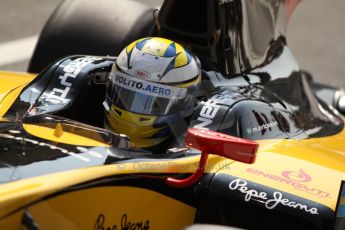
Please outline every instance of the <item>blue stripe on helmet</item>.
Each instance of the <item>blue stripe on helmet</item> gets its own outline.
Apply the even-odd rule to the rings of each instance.
[[[174,41],[173,44],[172,42],[166,50],[164,54],[164,57],[172,57],[176,55],[176,47]]]
[[[144,46],[151,38],[149,37],[150,38],[146,38],[140,41],[136,44],[136,48],[139,50],[141,50]]]

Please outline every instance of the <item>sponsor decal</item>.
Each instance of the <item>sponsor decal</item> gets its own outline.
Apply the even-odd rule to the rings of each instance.
[[[197,119],[200,123],[194,126],[194,128],[197,128],[210,129],[205,126],[208,126],[212,124],[215,117],[221,105],[222,104],[226,104],[226,102],[230,99],[234,97],[229,94],[230,93],[225,92],[221,92],[220,94],[215,95],[208,100],[203,106]]]
[[[257,176],[264,177],[270,180],[271,180],[288,185],[292,187],[297,190],[322,198],[330,198],[330,193],[321,190],[304,183],[306,183],[312,181],[312,177],[306,173],[301,169],[298,171],[284,171],[280,174],[282,175],[277,175],[262,171],[257,169],[251,168],[247,168],[246,172],[253,174]]]
[[[139,70],[135,71],[135,76],[136,76],[143,79],[149,79],[151,78],[150,73],[147,72],[143,70]]]
[[[113,83],[123,88],[136,92],[157,97],[169,98],[174,99],[181,99],[185,98],[187,92],[187,88],[182,88],[174,87],[153,82],[147,81],[141,79],[135,78],[129,75],[117,71],[113,73],[112,74],[111,78],[113,82]]]
[[[94,225],[94,230],[103,230],[107,229],[112,230],[146,230],[150,229],[150,224],[149,220],[147,220],[139,222],[132,222],[128,220],[127,215],[128,214],[123,214],[120,221],[120,224],[113,224],[110,226],[105,226],[105,224],[106,218],[104,214],[99,214]]]
[[[50,93],[44,93],[45,100],[54,103],[63,103],[72,86],[74,79],[78,77],[78,75],[82,69],[82,68],[91,63],[98,60],[101,60],[101,58],[95,57],[83,57],[74,60],[65,66],[63,70],[64,74],[59,76],[60,82],[59,81],[60,86],[56,88],[53,88]]]
[[[224,4],[233,2],[235,0],[219,0],[219,5],[223,5]]]
[[[282,172],[282,175],[287,178],[294,181],[301,182],[310,182],[312,179],[312,177],[310,176],[301,169],[300,168],[298,172],[294,171],[286,171]]]
[[[317,208],[313,207],[308,207],[308,205],[299,203],[295,201],[284,198],[283,194],[281,192],[275,191],[272,196],[263,191],[259,191],[255,189],[249,188],[248,185],[247,181],[238,178],[233,180],[229,183],[229,189],[233,191],[238,191],[244,194],[245,196],[244,198],[247,203],[253,199],[256,201],[261,202],[264,204],[265,208],[272,210],[279,206],[283,206],[288,207],[294,209],[300,210],[307,213],[314,215],[319,215],[318,210]]]
[[[271,122],[267,124],[263,124],[263,125],[251,128],[248,128],[247,131],[250,135],[251,134],[258,132],[278,126],[278,122],[276,121],[272,122]]]

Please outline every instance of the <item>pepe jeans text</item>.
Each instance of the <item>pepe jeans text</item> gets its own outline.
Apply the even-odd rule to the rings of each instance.
[[[117,229],[126,230],[146,230],[150,229],[149,222],[149,220],[148,220],[141,222],[132,222],[128,221],[127,216],[127,214],[123,214],[121,218],[120,225],[119,227],[117,224],[111,224],[111,226],[106,226],[105,221],[106,223],[106,218],[104,214],[99,214],[94,225],[94,230],[119,230]]]
[[[250,189],[247,185],[248,185],[247,181],[240,179],[236,179],[232,181],[231,181],[229,185],[229,189],[235,191],[239,191],[244,194],[245,194],[245,201],[248,202],[253,198],[260,201],[264,202],[266,208],[269,209],[273,209],[280,205],[288,207],[295,209],[298,209],[310,214],[314,215],[318,215],[319,214],[317,208],[313,207],[309,207],[305,204],[301,204],[283,197],[283,193],[277,191],[273,193],[273,197],[269,197],[269,195],[265,192],[261,191],[261,192],[254,189]]]

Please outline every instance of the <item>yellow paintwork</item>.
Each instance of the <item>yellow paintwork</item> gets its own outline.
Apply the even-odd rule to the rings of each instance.
[[[258,141],[260,145],[257,159],[254,165],[248,165],[239,163],[233,164],[230,170],[221,170],[220,172],[229,174],[274,188],[317,202],[335,210],[336,204],[341,182],[341,180],[345,180],[345,130],[340,133],[331,137],[316,138],[304,140],[268,140]],[[311,181],[306,181],[298,182],[299,178],[284,180],[283,172],[298,172],[301,170],[306,173],[311,177]]]
[[[23,124],[23,126],[26,132],[30,133],[31,135],[55,142],[67,144],[71,145],[84,146],[109,146],[109,144],[94,140],[94,139],[89,138],[81,136],[61,130],[62,128],[58,127],[59,123],[55,129],[52,128],[35,125],[29,124]]]
[[[70,186],[99,178],[107,177],[117,175],[122,175],[136,173],[157,173],[166,172],[170,173],[179,172],[192,172],[196,170],[199,156],[194,156],[181,159],[170,160],[159,162],[135,162],[86,168],[51,174],[12,182],[0,185],[0,218],[14,210],[22,205],[28,204],[42,197],[53,193]],[[210,156],[208,171],[217,171],[220,163],[225,159],[215,156]]]
[[[345,169],[340,166],[345,164],[344,154],[340,154],[345,148],[345,141],[340,142],[345,136],[344,131],[336,135],[328,137],[305,140],[275,140],[259,141],[260,145],[257,160],[254,164],[249,165],[225,159],[221,157],[210,155],[206,171],[210,173],[225,173],[268,186],[317,202],[335,210],[341,180],[345,178]],[[0,217],[5,215],[16,209],[55,192],[67,187],[100,178],[116,175],[136,173],[157,173],[192,172],[196,169],[199,158],[198,156],[193,156],[180,159],[175,159],[158,162],[136,162],[87,168],[36,177],[0,185]],[[322,197],[297,189],[290,184],[284,183],[248,172],[248,168],[265,172],[265,173],[282,177],[281,175],[283,171],[297,171],[301,169],[309,175],[313,180],[304,183],[310,188],[316,188],[329,194],[326,196]],[[124,190],[121,196],[124,197],[129,190]],[[7,225],[1,225],[6,222],[0,222],[0,229]],[[157,203],[161,202],[157,195]],[[120,212],[124,209],[119,208]],[[315,148],[316,145],[321,148]],[[307,160],[309,156],[311,159]]]
[[[36,75],[32,74],[14,72],[0,71],[0,117],[2,117],[6,112],[18,96],[24,87],[36,77]]]
[[[130,163],[118,165],[111,165],[81,169],[36,177],[10,183],[4,184],[0,186],[0,229],[7,229],[10,225],[6,225],[9,223],[13,223],[13,221],[1,221],[1,217],[5,216],[17,209],[38,200],[42,197],[55,193],[64,188],[99,178],[115,175],[145,172],[161,172],[164,167],[169,171],[173,172],[184,171],[191,171],[195,170],[197,159],[198,161],[198,156],[197,156],[186,159],[188,160],[169,161],[152,165],[150,165],[150,162]],[[166,207],[158,205],[168,202],[171,205],[172,209],[168,206],[172,213],[168,212],[167,209],[161,212],[156,211],[156,218],[162,218],[161,213],[168,213],[172,215],[173,211],[179,210],[174,215],[181,214],[182,222],[175,223],[175,225],[192,223],[194,219],[194,214],[195,210],[190,206],[181,204],[181,202],[160,195],[156,195],[152,192],[146,192],[155,197],[155,203],[159,209]],[[125,189],[121,196],[118,194],[119,200],[131,191]],[[63,203],[67,209],[73,208],[68,203]],[[132,200],[136,197],[143,199],[147,198],[140,195],[138,195],[130,199]],[[112,206],[115,205],[109,201],[107,205]],[[103,194],[99,194],[95,199],[99,199],[99,196],[103,196]],[[75,206],[79,212],[80,211],[79,206]],[[164,228],[167,229],[177,229],[175,228]],[[127,214],[132,216],[132,212]],[[173,167],[169,169],[168,165]],[[120,213],[123,209],[119,209]]]
[[[151,229],[182,229],[187,226],[192,224],[195,216],[196,209],[188,205],[156,192],[141,188],[127,187],[119,186],[117,187],[100,187],[81,190],[58,196],[33,206],[29,209],[30,213],[34,216],[41,229],[96,229],[95,226],[112,227],[116,225],[116,229],[120,229],[130,223],[137,224],[143,227],[134,229],[144,229],[145,225]]]
[[[341,181],[345,179],[345,130],[333,136],[301,140],[258,140],[259,146],[256,163],[250,165],[241,163],[215,156],[209,156],[206,172],[227,174],[277,189],[321,204],[335,211]],[[159,215],[168,211],[170,215],[181,214],[173,227],[191,223],[195,214],[195,209],[180,202],[155,192],[137,188],[121,187],[102,188],[83,189],[79,192],[66,193],[66,195],[56,196],[46,201],[37,203],[29,209],[38,216],[51,212],[50,218],[40,220],[42,225],[46,226],[50,221],[54,221],[54,215],[59,215],[57,212],[65,207],[67,214],[72,216],[76,215],[91,221],[87,225],[94,224],[97,218],[94,214],[98,212],[98,203],[109,216],[106,226],[113,224],[120,224],[119,219],[124,212],[128,212],[128,219],[138,222],[150,218],[152,226],[157,225],[154,229],[163,229],[160,224],[167,220]],[[0,229],[14,228],[21,216],[21,208],[38,201],[47,196],[74,185],[107,177],[119,175],[147,173],[182,173],[195,171],[199,160],[199,156],[193,156],[180,159],[175,159],[160,161],[134,162],[86,168],[57,173],[6,183],[0,185]],[[0,72],[0,101],[0,115],[3,115],[25,85],[33,79],[34,75]],[[39,137],[67,144],[87,146],[91,141],[60,130],[26,124],[24,127],[27,132]],[[155,204],[153,211],[145,216],[141,215],[141,210],[150,210],[151,207],[145,208],[149,205]],[[63,224],[65,230],[74,224],[67,220]],[[88,202],[80,203],[76,197]],[[302,173],[308,176],[302,177],[297,177]],[[95,210],[95,212],[90,212],[88,217],[88,210]],[[6,82],[4,78],[13,80]],[[186,219],[180,220],[184,215]],[[127,206],[123,202],[129,202]],[[138,203],[144,205],[138,207]],[[91,143],[97,145],[102,143]],[[94,198],[88,200],[89,196]],[[341,200],[342,205],[345,200]],[[79,211],[83,214],[79,216]],[[170,207],[163,210],[164,207]]]
[[[214,156],[210,156],[206,170],[212,173],[219,172],[228,174],[249,180],[311,200],[318,202],[329,207],[334,210],[335,208],[341,180],[345,178],[345,169],[340,167],[341,164],[345,165],[345,159],[340,153],[341,149],[345,149],[345,142],[338,143],[334,143],[334,148],[325,150],[324,148],[314,149],[313,145],[317,144],[323,146],[323,145],[332,146],[332,142],[336,142],[345,137],[345,131],[330,137],[318,138],[306,140],[281,140],[259,141],[260,145],[257,159],[255,164],[249,165],[225,159],[221,157]],[[139,162],[89,168],[87,169],[80,169],[69,172],[65,172],[42,176],[5,184],[0,186],[0,204],[12,203],[21,202],[20,199],[26,197],[24,201],[31,197],[29,200],[37,198],[38,194],[46,194],[74,184],[106,176],[121,174],[150,172],[153,173],[191,172],[195,171],[199,157],[194,156],[181,159],[177,159],[158,162]],[[248,168],[259,170],[272,175],[281,176],[282,171],[297,171],[301,169],[311,176],[312,180],[304,184],[310,188],[314,188],[330,194],[325,197],[320,197],[300,190],[295,188],[289,184],[280,182],[266,177],[253,174],[247,171]],[[11,209],[7,208],[0,208],[0,216]],[[311,160],[304,159],[309,155]],[[331,154],[337,150],[338,154]],[[33,188],[27,185],[35,185]]]
[[[11,229],[22,230],[27,230],[27,228],[24,228],[21,223],[22,223],[23,215],[24,210],[21,210],[11,215],[1,219],[0,222],[0,229],[6,229],[13,230]]]

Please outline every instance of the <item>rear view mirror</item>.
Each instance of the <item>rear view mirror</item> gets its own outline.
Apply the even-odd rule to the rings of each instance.
[[[190,128],[187,132],[185,143],[187,146],[198,149],[202,152],[197,171],[188,178],[184,179],[167,178],[166,181],[167,184],[174,187],[185,187],[190,186],[199,180],[204,173],[205,168],[207,161],[208,155],[212,154],[220,156],[245,163],[254,163],[256,157],[256,153],[258,149],[258,143],[248,140],[232,136],[209,130],[203,129]]]
[[[198,149],[203,152],[207,152],[207,153],[221,156],[238,161],[245,163],[254,163],[256,154],[258,148],[258,144],[252,141],[236,137],[213,131],[202,129],[197,129],[193,128],[188,130],[187,135],[185,143],[188,146]]]

